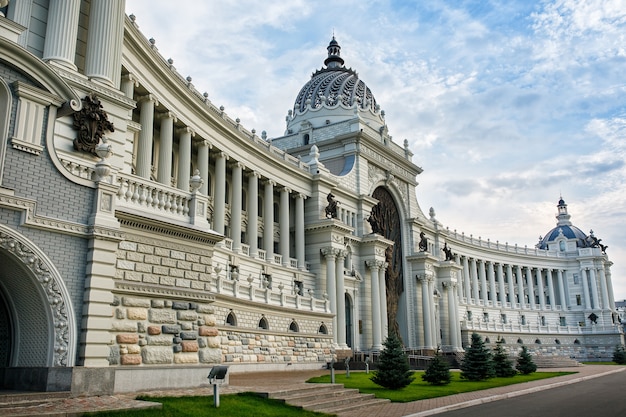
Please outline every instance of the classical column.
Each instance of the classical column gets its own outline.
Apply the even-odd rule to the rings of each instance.
[[[481,286],[482,298],[485,306],[489,305],[488,304],[488,293],[486,275],[485,261],[481,260],[479,262],[479,277],[481,284]]]
[[[498,283],[499,295],[498,299],[502,304],[502,306],[504,306],[506,302],[507,298],[506,297],[506,292],[504,282],[504,278],[503,267],[501,263],[498,263],[496,267],[496,276]]]
[[[436,282],[434,277],[430,277],[428,284],[429,303],[430,315],[432,321],[431,330],[431,338],[434,348],[440,343],[439,336],[439,330],[437,326],[437,312],[435,306],[435,292]]]
[[[141,129],[139,133],[136,161],[136,175],[145,179],[150,179],[151,175],[152,161],[153,135],[154,109],[158,102],[154,96],[150,95],[139,97],[140,109],[140,119]]]
[[[585,303],[585,309],[591,309],[591,301],[589,293],[588,281],[587,274],[585,269],[580,269],[581,275],[581,283],[583,287],[583,292]]]
[[[92,0],[90,8],[87,44],[85,62],[85,75],[90,78],[104,83],[110,86],[117,86],[119,82],[121,64],[123,27],[124,23],[124,0]]]
[[[306,270],[305,249],[305,223],[304,219],[305,215],[304,206],[305,195],[301,193],[298,193],[295,198],[295,241],[296,257],[299,270]]]
[[[290,254],[289,250],[290,246],[290,237],[289,230],[290,232],[289,215],[289,203],[291,190],[284,186],[280,191],[279,220],[280,244],[280,252],[282,256],[282,262],[283,266],[290,266]],[[344,336],[345,334],[345,328],[344,330]]]
[[[565,295],[563,277],[563,272],[560,268],[557,271],[557,276],[558,288],[561,306],[562,310],[567,310],[569,303],[568,303]]]
[[[613,295],[613,285],[611,282],[611,270],[606,267],[603,264],[600,270],[600,276],[605,278],[607,290],[608,290],[609,294],[608,293],[609,299],[609,307],[611,310],[615,310],[615,299]]]
[[[464,294],[466,299],[466,303],[469,304],[471,301],[471,297],[470,274],[468,261],[468,259],[465,255],[463,258],[463,266],[464,288]]]
[[[337,257],[335,265],[336,269],[335,275],[336,281],[336,304],[337,308],[336,312],[337,322],[337,328],[336,332],[337,336],[337,343],[340,348],[347,349],[346,339],[345,294],[345,289],[343,271],[343,264],[346,254],[346,250],[337,250]]]
[[[507,263],[506,274],[508,280],[509,294],[509,295],[508,299],[511,304],[511,307],[514,308],[516,303],[515,294],[515,289],[513,272],[512,265],[508,264]]]
[[[138,81],[135,76],[129,73],[123,76],[121,80],[121,84],[120,88],[121,90],[127,98],[133,99],[134,95],[134,89],[139,86]],[[132,110],[129,111],[132,112]]]
[[[372,292],[371,296],[372,310],[372,329],[373,343],[372,350],[382,350],[382,329],[380,317],[381,317],[380,300],[379,294],[380,290],[379,285],[379,270],[387,264],[381,261],[371,260],[373,261],[366,261],[366,265],[371,270],[371,282]]]
[[[334,313],[333,322],[333,342],[336,344],[338,340],[338,328],[337,296],[336,264],[337,250],[332,248],[322,248],[322,254],[326,260],[326,285],[327,293],[330,304],[331,313]],[[344,325],[344,338],[345,336],[345,323]]]
[[[381,335],[384,341],[388,335],[388,313],[387,306],[386,283],[386,273],[387,267],[384,268],[386,269],[382,269],[379,274],[379,283],[380,305],[380,309],[381,313],[380,317],[381,325]]]
[[[497,294],[496,286],[495,281],[494,265],[493,262],[489,262],[486,266],[489,285],[490,297],[489,297],[492,302],[494,306],[496,306]]]
[[[540,309],[544,311],[546,307],[545,300],[545,296],[543,282],[542,272],[541,268],[536,268],[535,270],[535,274],[537,281],[537,291],[539,298]]]
[[[422,276],[418,277],[421,282],[422,298],[422,309],[424,324],[424,348],[432,348],[433,346],[432,336],[431,332],[432,324],[430,305],[429,298],[433,298],[432,297],[429,291],[428,282],[429,278],[426,276]]]
[[[472,283],[473,301],[476,304],[480,303],[479,302],[479,290],[477,272],[477,262],[475,258],[471,258],[471,268],[470,270]]]
[[[248,232],[249,256],[256,259],[258,255],[258,182],[260,175],[258,172],[254,171],[248,175],[248,198],[247,202],[248,220],[248,226],[247,230]]]
[[[266,254],[266,261],[272,263],[274,262],[274,246],[274,216],[273,193],[274,182],[268,179],[264,184],[264,208],[263,212],[264,232],[263,241]]]
[[[74,70],[78,69],[74,62],[76,51],[76,47],[81,0],[51,0],[49,3],[43,56],[43,60],[47,62],[53,62]]]
[[[610,303],[609,296],[606,279],[606,278],[603,267],[599,269],[600,276],[599,281],[600,279],[600,283],[602,298],[602,307],[605,311],[610,309]]]
[[[191,162],[192,144],[192,138],[195,134],[193,130],[187,126],[178,130],[179,136],[178,168],[177,183],[177,188],[178,188],[186,192],[190,191]]]
[[[33,0],[28,0],[16,1],[14,0],[10,2],[10,6],[7,11],[7,18],[25,27],[29,27],[30,23],[33,3]],[[25,30],[18,36],[18,44],[26,50],[28,43],[29,31]]]
[[[524,290],[524,280],[521,266],[517,265],[516,268],[516,274],[518,289],[518,296],[520,307],[520,308],[524,309],[526,302],[525,303]]]
[[[209,152],[212,146],[207,140],[202,139],[198,143],[198,154],[197,158],[198,168],[199,169],[201,178],[204,180],[200,188],[200,193],[208,197],[210,184],[209,177]]]
[[[159,151],[158,162],[157,181],[162,184],[169,186],[171,186],[172,170],[173,128],[176,118],[172,112],[165,112],[159,115],[161,122]]]
[[[449,332],[450,338],[449,343],[453,348],[457,348],[459,346],[457,330],[458,317],[456,315],[455,303],[454,292],[454,288],[456,287],[456,283],[448,282],[444,282],[444,288],[446,289],[447,295]]]
[[[532,276],[530,267],[526,267],[526,274],[527,284],[529,299],[530,308],[534,310],[536,305],[535,302],[534,288]]]
[[[242,209],[242,190],[243,192],[242,175],[243,165],[239,162],[234,162],[231,167],[232,182],[231,193],[232,196],[231,201],[231,228],[232,250],[237,253],[241,251]]]
[[[591,292],[593,307],[595,309],[600,309],[599,302],[597,285],[597,281],[594,268],[590,268],[592,269],[588,269],[589,273],[590,280]]]
[[[546,271],[547,285],[548,287],[549,303],[552,307],[553,310],[555,310],[556,302],[555,297],[553,280],[552,269],[547,269]]]
[[[218,152],[216,156],[215,167],[216,176],[215,183],[214,210],[214,222],[213,227],[216,232],[223,235],[225,231],[225,216],[226,194],[226,163],[228,156],[223,152]]]

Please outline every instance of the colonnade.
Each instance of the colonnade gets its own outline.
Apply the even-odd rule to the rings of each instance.
[[[507,264],[466,257],[458,256],[457,261],[463,268],[463,278],[459,280],[458,295],[460,299],[464,299],[467,304],[474,304],[488,306],[499,306],[524,309],[556,310],[560,308],[564,310],[571,308],[573,298],[567,292],[576,291],[576,287],[567,285],[565,269],[556,269]],[[582,267],[577,274],[582,281],[582,298],[585,309],[614,309],[610,276],[603,267],[596,268]]]

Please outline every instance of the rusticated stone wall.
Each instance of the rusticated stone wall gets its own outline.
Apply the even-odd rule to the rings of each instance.
[[[153,298],[123,296],[115,298],[113,329],[115,336],[109,360],[110,365],[157,365],[180,364],[216,363],[222,362],[222,352],[218,330],[215,326],[215,317],[213,308],[208,304]]]

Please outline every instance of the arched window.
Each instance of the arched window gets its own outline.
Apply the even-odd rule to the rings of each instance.
[[[490,343],[490,341],[489,337],[486,337],[484,343],[485,341],[485,345],[486,344]]]
[[[310,140],[310,136],[307,132],[307,134],[304,134],[303,139],[303,143],[304,141],[303,145],[308,145]]]
[[[575,343],[573,344],[580,345],[581,342],[577,339],[573,342]]]
[[[228,315],[226,319],[226,324],[232,326],[236,326],[236,318],[235,314],[231,311]]]
[[[555,344],[556,344],[560,345],[561,343],[559,339],[555,339]]]
[[[535,342],[535,344],[541,344],[541,343],[540,339],[536,339]]]
[[[501,338],[500,341],[502,344],[506,344],[506,340],[503,338]]]
[[[299,332],[299,329],[297,324],[294,319],[294,321],[292,321],[289,327],[289,331],[292,332]]]
[[[328,334],[328,330],[325,324],[323,323],[319,326],[318,333],[323,334]]]
[[[560,251],[564,251],[566,250],[566,246],[565,241],[561,240],[559,243],[559,247]]]
[[[261,317],[260,321],[259,319],[258,327],[261,329],[268,330],[269,328],[268,322],[266,318],[265,317]]]
[[[518,338],[517,343],[519,344],[523,344],[523,342],[521,338]]]

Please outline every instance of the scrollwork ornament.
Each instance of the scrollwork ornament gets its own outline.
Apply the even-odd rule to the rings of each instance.
[[[63,293],[59,284],[50,269],[45,260],[41,259],[34,251],[29,248],[27,243],[19,241],[18,239],[0,230],[0,248],[10,252],[32,272],[45,293],[52,316],[54,327],[54,355],[53,362],[54,366],[66,366],[70,365],[68,359],[70,339],[70,328],[71,314],[66,303],[66,298]]]
[[[108,116],[97,96],[92,92],[82,99],[83,105],[81,110],[73,114],[73,128],[78,131],[76,139],[72,142],[75,150],[91,153],[92,155],[97,156],[96,147],[100,142],[104,135],[105,131],[114,132],[114,128],[113,123],[108,120]]]

